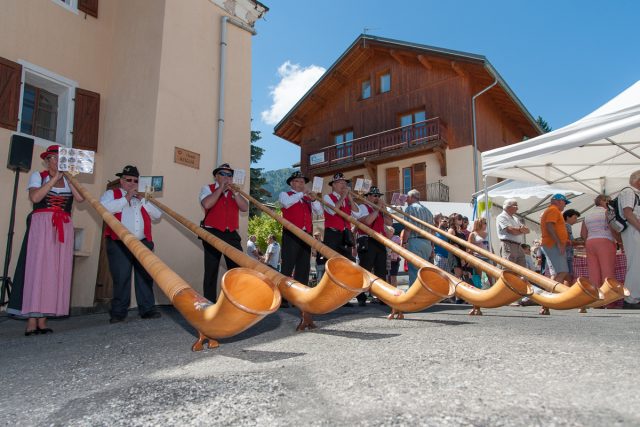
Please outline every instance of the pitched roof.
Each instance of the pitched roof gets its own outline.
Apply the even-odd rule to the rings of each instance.
[[[289,111],[274,128],[274,133],[282,138],[292,141],[290,126],[295,122],[294,118],[304,104],[313,98],[314,92],[321,88],[332,89],[332,87],[341,87],[354,71],[373,55],[373,49],[366,48],[384,49],[402,60],[402,56],[409,53],[419,57],[448,61],[455,70],[456,64],[465,64],[465,66],[477,69],[474,78],[485,87],[496,81],[498,90],[492,90],[492,97],[495,102],[513,115],[520,116],[520,121],[523,126],[534,128],[535,132],[542,133],[536,121],[486,57],[476,54],[392,39],[365,34],[361,34],[356,39],[328,69],[322,76]]]

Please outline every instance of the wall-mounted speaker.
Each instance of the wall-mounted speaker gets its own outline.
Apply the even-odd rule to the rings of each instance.
[[[14,134],[11,139],[7,168],[14,170],[19,170],[27,173],[31,168],[34,143],[34,139],[32,138]]]

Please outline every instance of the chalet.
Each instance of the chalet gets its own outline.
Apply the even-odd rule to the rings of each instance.
[[[97,0],[5,0],[0,15],[0,161],[7,159],[13,135],[34,139],[32,172],[44,169],[39,154],[50,144],[96,150],[94,175],[79,175],[80,182],[97,198],[126,164],[136,165],[143,175],[164,176],[164,189],[159,199],[193,221],[198,221],[204,216],[198,201],[200,186],[212,182],[212,170],[219,163],[228,162],[236,168],[248,170],[250,157],[251,45],[255,23],[268,9],[256,0],[165,0],[159,1]],[[71,307],[92,307],[95,301],[110,299],[108,272],[102,244],[102,222],[87,202],[74,205],[73,219],[76,233]],[[197,290],[202,286],[202,246],[195,238],[164,218],[154,228],[155,253]],[[25,218],[32,209],[26,190],[29,174],[21,173],[17,195],[16,218],[10,270],[12,276],[25,229]],[[0,168],[0,199],[4,201],[0,218],[0,247],[5,248],[14,178],[12,170]],[[247,215],[241,217],[241,229],[246,230]]]
[[[385,193],[406,192],[413,188],[420,190],[425,200],[466,202],[479,184],[479,178],[474,179],[474,170],[480,169],[478,152],[514,143],[539,135],[541,131],[535,121],[503,79],[484,56],[361,34],[276,126],[274,134],[301,147],[300,167],[307,175],[329,177],[339,170],[349,177],[365,177],[371,179]]]

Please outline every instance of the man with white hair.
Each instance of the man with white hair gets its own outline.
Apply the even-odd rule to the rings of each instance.
[[[415,221],[411,220],[411,216],[433,225],[433,215],[430,210],[420,203],[421,194],[418,190],[413,189],[408,192],[406,201],[407,205],[405,213],[409,215],[408,221],[414,225],[426,231],[425,227]],[[431,242],[421,235],[412,230],[405,229],[403,236],[403,245],[406,245],[407,250],[428,261],[431,256],[433,249]],[[417,267],[409,263],[408,269],[409,279],[409,285],[413,284],[417,277]]]
[[[501,257],[524,267],[526,267],[526,260],[524,252],[521,246],[524,241],[524,235],[530,232],[529,228],[523,225],[515,215],[518,209],[518,203],[516,199],[506,199],[503,204],[503,212],[496,217],[496,227],[498,237],[501,243],[500,252]]]
[[[621,233],[627,262],[626,274],[624,284],[630,291],[631,295],[625,299],[623,308],[640,309],[640,169],[631,174],[629,181],[630,187],[623,188],[618,197],[619,208],[627,222],[627,228]]]

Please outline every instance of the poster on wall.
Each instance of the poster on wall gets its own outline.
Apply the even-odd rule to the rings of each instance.
[[[95,151],[77,149],[66,147],[60,147],[58,154],[58,170],[71,173],[71,174],[84,173],[93,174]]]

